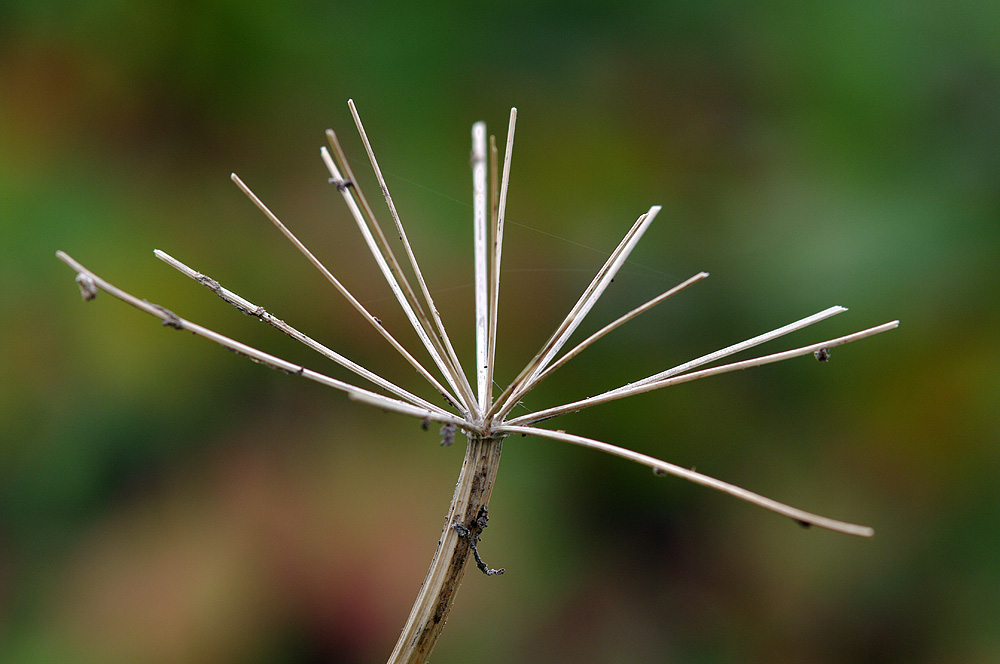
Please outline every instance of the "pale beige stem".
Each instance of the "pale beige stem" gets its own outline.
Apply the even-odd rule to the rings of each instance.
[[[342,194],[376,263],[410,323],[430,356],[456,394],[463,399],[463,403],[468,410],[474,411],[469,400],[459,387],[463,379],[458,370],[446,360],[444,348],[434,339],[434,333],[430,326],[430,322],[417,302],[413,301],[404,291],[399,278],[401,274],[391,266],[380,248],[359,207],[350,190],[360,191],[359,187],[355,184],[349,187],[339,184]],[[344,179],[325,146],[320,152],[331,174],[333,182],[344,182]],[[408,292],[411,297],[412,292],[404,281]]]
[[[406,402],[380,395],[274,356],[215,332],[181,317],[161,306],[136,297],[118,288],[95,274],[64,252],[58,250],[55,255],[78,273],[76,279],[85,300],[91,300],[101,290],[163,321],[164,326],[180,330],[185,330],[215,342],[231,351],[249,358],[253,361],[286,373],[299,376],[347,392],[353,396],[362,396],[372,403],[387,409],[402,406],[419,415],[420,409]],[[437,409],[426,411],[423,416],[436,421],[446,421],[450,414]]]
[[[536,385],[596,341],[621,326],[694,283],[709,276],[707,272],[701,272],[636,308],[600,329],[568,352],[538,375],[535,382]]]
[[[475,322],[477,393],[480,413],[486,411],[492,390],[487,378],[488,361],[489,299],[489,285],[487,231],[488,204],[487,199],[487,138],[485,122],[475,122],[472,128],[472,158],[474,250]]]
[[[578,445],[612,454],[651,467],[656,475],[673,475],[722,492],[790,518],[804,526],[816,526],[845,534],[863,537],[871,537],[875,534],[872,528],[828,518],[798,509],[745,489],[659,459],[600,441],[559,431],[548,430],[529,426],[503,425],[497,428],[503,433],[512,434],[535,435]]]
[[[489,334],[486,383],[491,394],[494,376],[499,289],[505,214],[513,143],[516,120],[516,108],[511,108],[502,177],[498,199],[496,205],[496,213],[491,233],[492,258],[490,262],[489,325]],[[495,142],[493,142],[491,156],[495,158]],[[497,166],[493,164],[493,171]]]
[[[461,366],[430,293],[414,254],[394,204],[353,100],[348,100],[348,104],[382,192],[398,232],[400,241],[405,250],[427,306],[436,326],[437,338],[447,351],[447,356],[461,385],[460,393],[468,403],[468,409],[474,412],[477,404],[467,377],[462,371]],[[379,227],[369,205],[365,201],[364,205],[374,225]],[[339,152],[349,176],[353,179],[339,146],[335,146],[335,150]],[[335,139],[335,135],[328,131],[328,136]],[[360,189],[355,187],[360,197]],[[386,243],[386,249],[391,253]]]
[[[815,353],[820,350],[827,352],[831,348],[869,337],[897,328],[900,322],[896,320],[848,335],[781,352],[662,379],[651,382],[642,381],[595,396],[560,406],[531,413],[508,420],[505,424],[520,425],[531,424],[550,419],[558,415],[576,412],[588,407],[686,382],[692,381],[711,376],[765,365]]]
[[[222,299],[232,305],[244,314],[254,316],[267,323],[306,346],[360,376],[372,382],[407,402],[424,410],[432,410],[441,415],[452,415],[441,408],[419,397],[350,360],[339,353],[311,338],[265,310],[235,293],[223,287],[215,280],[191,268],[163,251],[154,250],[154,255],[172,267],[210,289]]]
[[[454,598],[463,577],[466,564],[472,550],[469,541],[453,527],[457,524],[472,529],[481,508],[487,505],[500,461],[502,438],[484,438],[470,434],[466,455],[439,543],[420,591],[388,664],[416,664],[426,662],[446,621]]]
[[[431,384],[448,402],[457,406],[460,402],[458,398],[452,395],[384,328],[379,320],[368,311],[318,259],[278,218],[235,173],[231,173],[231,179],[238,187],[272,223],[341,294],[407,362]]]
[[[653,205],[648,212],[640,216],[576,303],[559,327],[542,348],[494,403],[487,415],[487,419],[496,415],[500,420],[515,406],[520,398],[531,389],[539,373],[544,370],[582,321],[613,279],[661,207]]]

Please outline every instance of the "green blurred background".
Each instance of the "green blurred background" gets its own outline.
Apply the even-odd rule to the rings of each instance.
[[[388,656],[430,559],[463,454],[409,420],[352,403],[339,393],[260,367],[159,323],[104,294],[84,305],[57,248],[135,294],[258,347],[345,379],[347,374],[230,307],[151,256],[160,247],[363,364],[419,390],[420,382],[228,181],[235,170],[407,344],[414,345],[317,155],[326,127],[335,127],[370,198],[378,193],[345,103],[355,99],[444,318],[466,362],[472,355],[469,127],[482,118],[503,143],[509,106],[519,107],[505,248],[497,380],[507,382],[549,334],[637,215],[659,202],[663,211],[578,338],[702,268],[713,276],[590,349],[526,399],[534,409],[596,393],[839,303],[852,311],[762,350],[770,352],[900,318],[900,330],[837,350],[827,366],[805,359],[681,386],[566,417],[550,424],[677,462],[807,509],[875,526],[870,542],[810,529],[699,487],[593,452],[528,437],[508,440],[482,547],[487,563],[509,570],[500,578],[469,572],[434,658],[435,662],[994,662],[1000,660],[1000,496],[998,298],[1000,231],[1000,5],[994,2],[678,3],[511,2],[490,11],[466,3],[68,2],[5,0],[0,12],[0,661],[15,663],[371,662]]]

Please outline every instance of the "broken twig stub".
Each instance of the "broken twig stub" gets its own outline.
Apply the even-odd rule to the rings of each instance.
[[[478,568],[487,576],[500,575],[504,574],[505,568],[493,569],[489,568],[482,559],[478,551],[477,545],[481,539],[481,534],[488,524],[488,509],[484,504],[479,510],[476,519],[467,526],[460,523],[455,523],[451,526],[462,538],[467,540],[476,562]]]

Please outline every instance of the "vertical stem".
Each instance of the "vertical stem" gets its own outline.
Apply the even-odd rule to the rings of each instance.
[[[484,413],[490,405],[491,387],[488,382],[488,319],[489,297],[488,282],[487,211],[487,175],[486,171],[487,147],[486,125],[482,122],[476,122],[472,129],[472,160],[473,182],[475,303],[476,357],[476,368],[479,412]]]
[[[492,249],[493,253],[490,263],[491,272],[489,314],[488,312],[489,330],[487,366],[487,384],[492,388],[495,363],[495,350],[497,330],[499,289],[505,213],[516,119],[516,108],[511,108],[509,125],[508,129],[503,170],[497,206],[497,211],[493,235]],[[492,390],[490,402],[483,407],[484,413],[492,404]]]
[[[471,548],[469,540],[460,536],[453,526],[459,524],[468,527],[475,522],[481,508],[487,506],[500,461],[502,438],[484,438],[469,433],[467,451],[439,543],[422,586],[388,664],[416,664],[426,662],[446,621],[454,598],[462,579]]]

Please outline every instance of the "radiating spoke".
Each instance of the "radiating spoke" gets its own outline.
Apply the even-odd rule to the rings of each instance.
[[[898,327],[899,321],[897,320],[851,334],[790,350],[676,376],[664,378],[654,381],[635,383],[626,388],[620,388],[592,397],[560,406],[531,413],[510,420],[508,424],[528,424],[550,419],[559,415],[578,411],[588,407],[686,382],[724,373],[760,366],[815,353],[823,349],[828,349],[869,337]]]
[[[555,431],[527,426],[503,425],[497,428],[498,433],[534,435],[570,443],[618,456],[650,467],[658,474],[670,474],[722,492],[790,518],[803,525],[812,525],[841,533],[863,537],[871,537],[874,533],[872,528],[831,519],[798,509],[739,487],[708,476],[644,454],[596,440],[559,431]]]
[[[246,315],[252,315],[267,323],[308,347],[378,386],[415,405],[441,413],[447,413],[443,409],[417,396],[350,360],[301,332],[256,304],[221,286],[217,281],[191,268],[163,251],[155,250],[154,255],[187,276],[208,288],[221,298]]]
[[[463,396],[461,385],[462,379],[451,365],[446,362],[440,351],[440,346],[432,341],[433,329],[422,310],[415,311],[396,277],[400,275],[398,268],[394,270],[377,244],[373,235],[350,191],[357,188],[356,184],[350,187],[338,186],[378,267],[414,330],[438,368],[456,394]],[[321,155],[335,182],[344,182],[343,177],[326,149],[322,147]],[[466,399],[462,399],[468,410],[474,410]]]
[[[472,128],[472,156],[474,255],[475,322],[477,395],[481,413],[487,409],[491,388],[488,378],[489,288],[487,226],[487,139],[485,122],[476,122]]]
[[[185,330],[212,341],[235,353],[245,356],[258,363],[286,373],[299,376],[354,395],[361,395],[370,400],[384,404],[388,403],[414,408],[410,404],[378,394],[287,361],[242,343],[178,316],[164,307],[133,296],[101,278],[64,252],[58,251],[56,256],[77,272],[86,284],[91,298],[96,291],[88,289],[99,289],[148,314],[160,319],[164,326],[180,330]]]
[[[701,272],[634,309],[599,330],[562,356],[559,360],[551,365],[537,377],[534,384],[536,385],[546,378],[552,373],[592,344],[607,334],[652,308],[689,286],[709,276],[707,272]]]
[[[431,410],[400,401],[374,397],[380,397],[380,395],[362,391],[352,391],[347,394],[353,400],[364,403],[386,410],[411,416],[428,421],[433,421],[446,424],[453,424],[458,427],[468,427],[468,422],[464,418],[439,410]]]
[[[474,413],[478,408],[471,387],[459,361],[439,315],[397,211],[353,100],[348,100],[348,105],[369,159],[398,232],[400,240],[406,253],[430,315],[434,322],[435,336],[440,343],[451,366],[455,381],[458,385],[458,392],[464,396],[464,401],[468,403],[468,409]],[[374,226],[379,227],[370,208],[366,205]],[[422,309],[414,296],[414,303],[418,309]],[[388,244],[384,243],[387,252],[391,254]],[[336,140],[331,130],[328,135]],[[346,161],[341,153],[341,157],[346,167]],[[428,332],[433,331],[428,322]]]
[[[834,306],[817,313],[773,330],[713,352],[630,384],[616,390],[626,390],[634,386],[652,383],[684,373],[693,369],[716,361],[781,337],[809,326],[831,317],[847,311],[846,307]]]
[[[369,323],[381,336],[386,339],[401,356],[405,359],[450,403],[458,407],[461,402],[444,388],[381,324],[333,275],[312,253],[270,210],[242,181],[235,173],[230,176],[234,182],[243,192],[285,236],[321,273]]]
[[[490,414],[496,414],[501,418],[513,408],[522,396],[532,389],[538,376],[552,360],[583,320],[611,282],[649,225],[660,210],[661,206],[654,206],[645,214],[640,216],[591,283],[549,340],[498,400]]]
[[[492,234],[493,256],[490,267],[491,271],[490,285],[489,328],[488,355],[486,363],[486,388],[492,392],[495,361],[498,307],[504,224],[513,145],[516,122],[517,108],[511,108],[503,168],[503,173],[497,205],[496,219]],[[492,403],[484,404],[484,412]],[[495,156],[495,141],[493,153]]]

